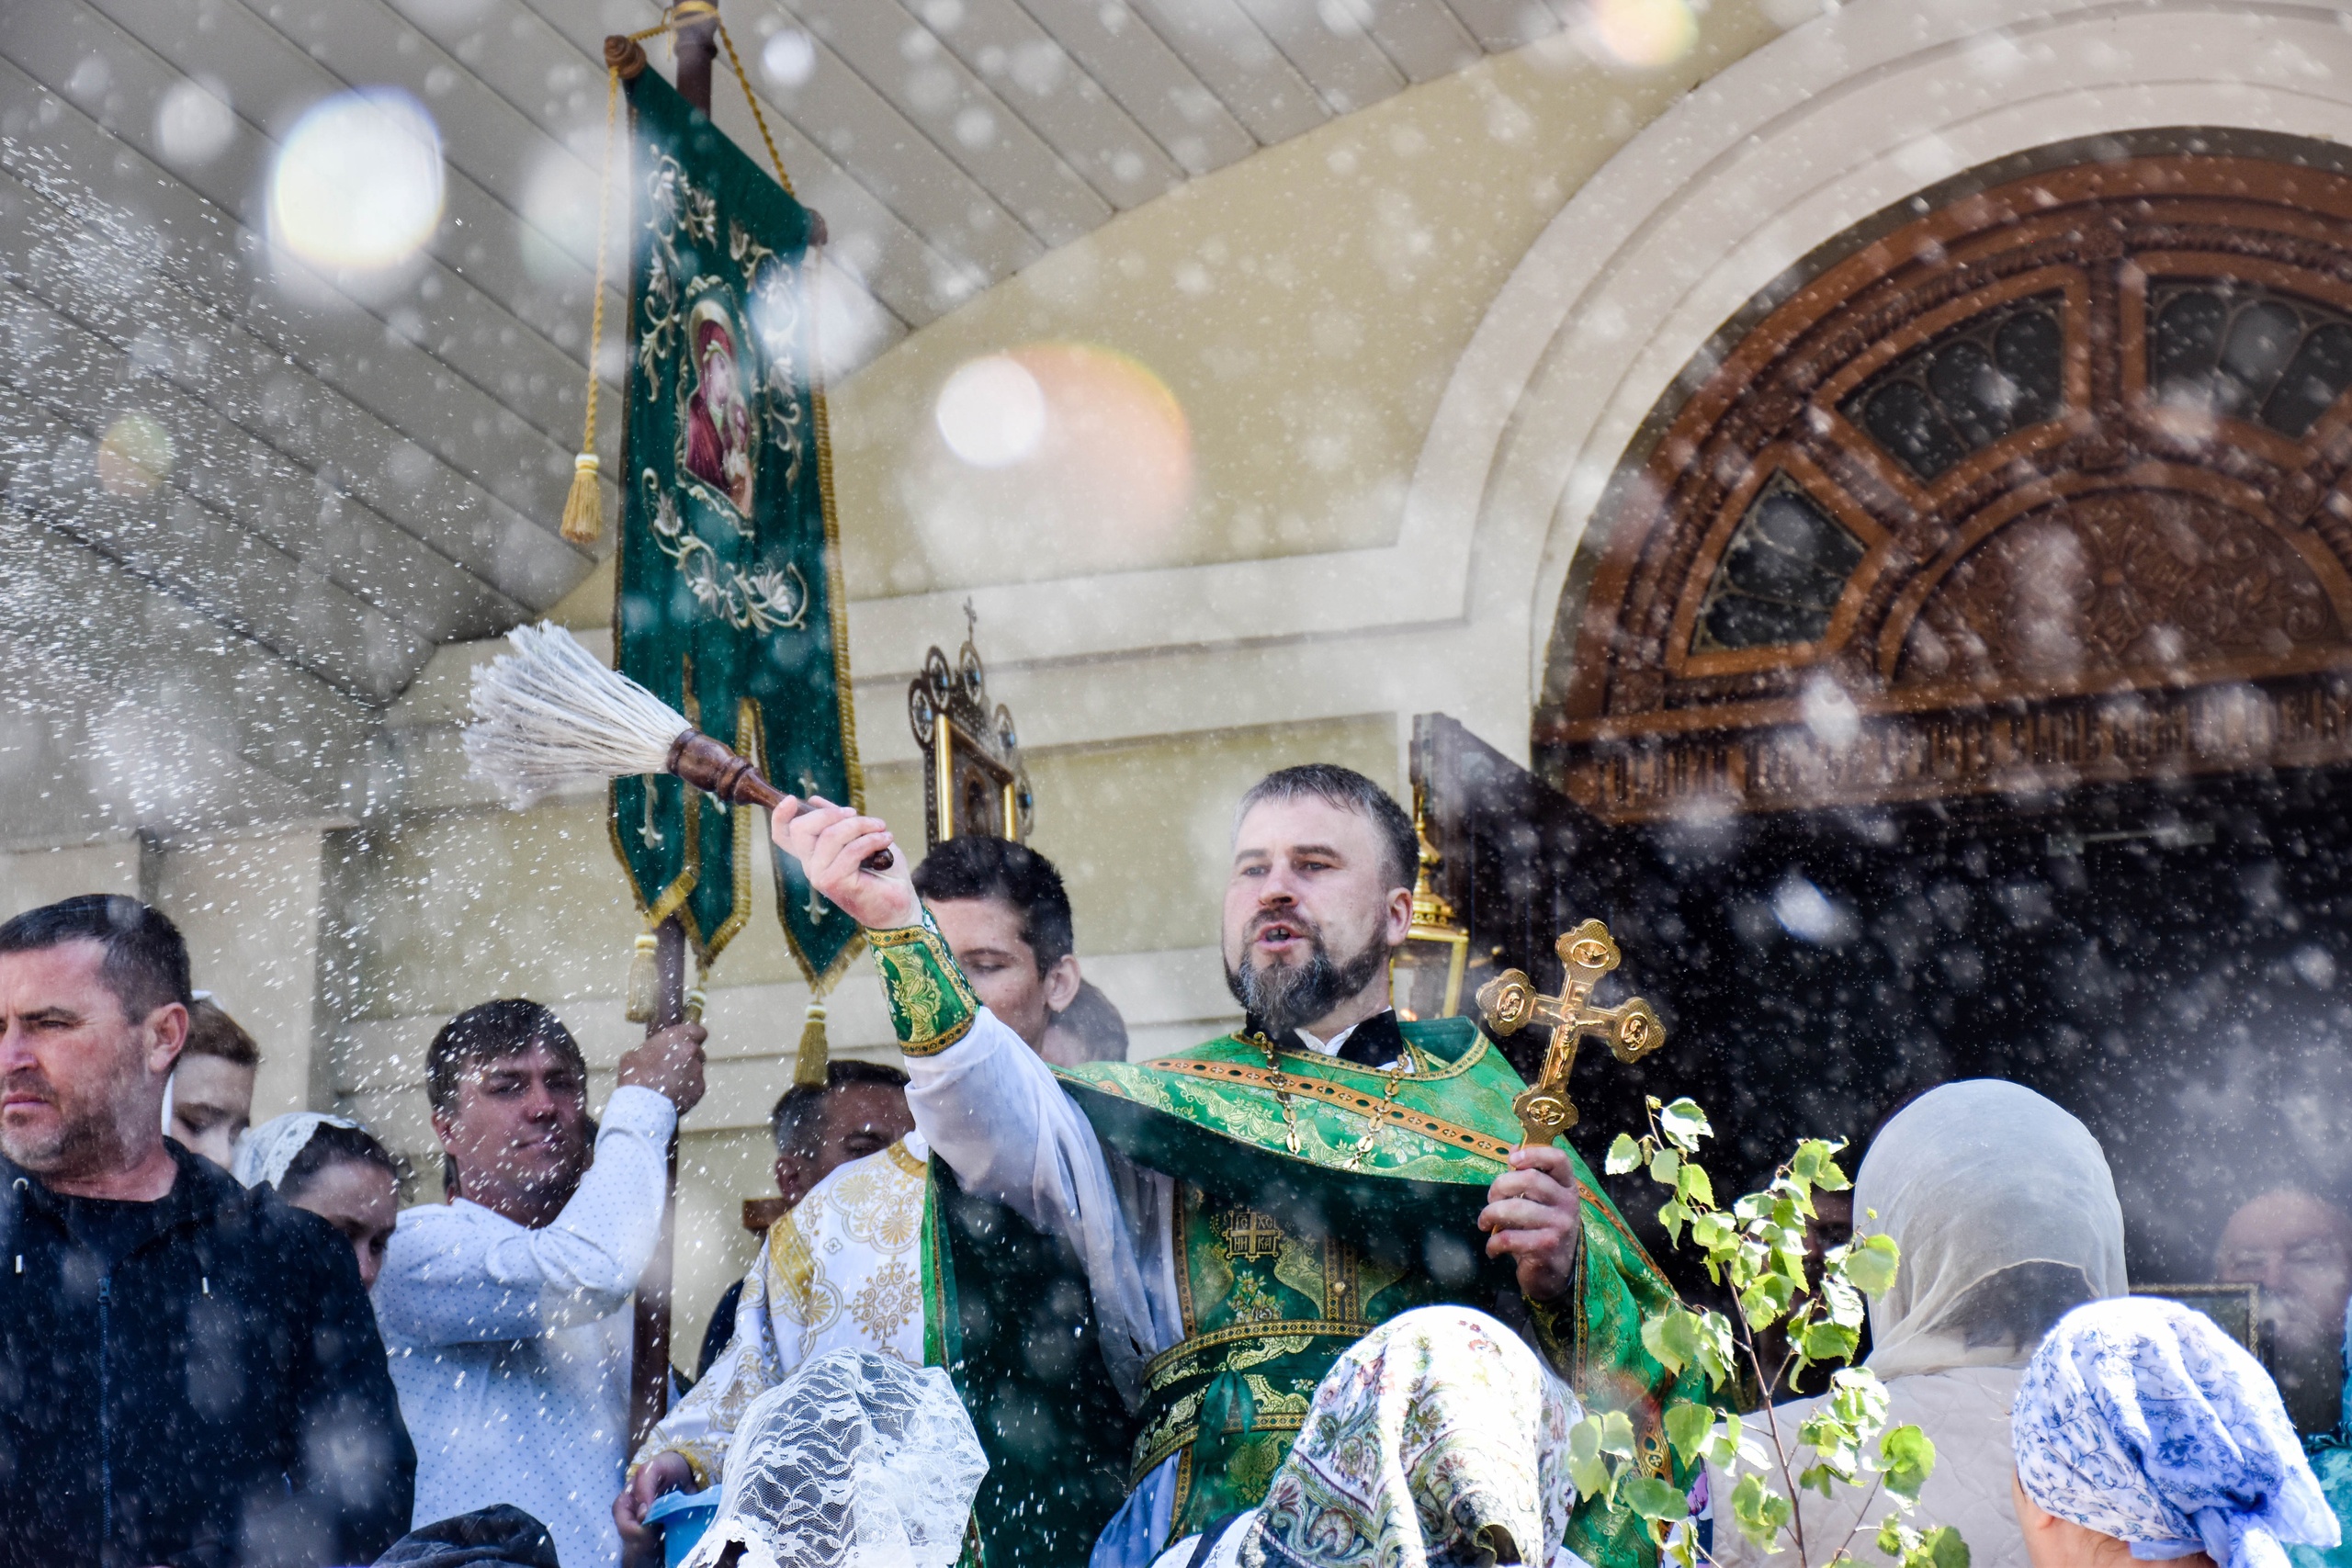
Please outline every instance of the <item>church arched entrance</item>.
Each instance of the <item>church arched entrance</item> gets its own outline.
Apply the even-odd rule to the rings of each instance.
[[[2294,1186],[2352,1211],[2352,1033],[2351,829],[2336,795],[2352,739],[2352,163],[2329,144],[2177,130],[2040,150],[1927,189],[1825,246],[1729,321],[1656,406],[1597,511],[1559,614],[1532,749],[1544,790],[1438,719],[1423,724],[1417,762],[1477,959],[1546,972],[1540,935],[1573,916],[1602,914],[1679,1045],[1631,1072],[1591,1052],[1575,1086],[1593,1138],[1639,1120],[1642,1092],[1692,1092],[1742,1137],[1722,1162],[1755,1180],[1803,1134],[1868,1135],[1911,1091],[1952,1078],[1997,1074],[2039,1087],[2084,1117],[2108,1147],[2126,1209],[2135,1280],[2206,1282],[2231,1216],[2274,1188]],[[2333,1382],[2299,1390],[2307,1423],[2333,1410]]]

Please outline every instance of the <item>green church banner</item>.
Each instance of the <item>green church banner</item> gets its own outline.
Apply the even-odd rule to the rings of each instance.
[[[628,83],[631,123],[628,389],[616,608],[616,666],[744,756],[786,792],[861,805],[823,405],[815,384],[810,214],[652,71]],[[729,808],[669,775],[620,778],[611,789],[610,831],[650,926],[676,914],[707,966],[750,918],[754,860],[770,859],[785,931],[808,977],[822,989],[853,954],[856,925],[810,889],[797,865],[757,836],[752,807]]]

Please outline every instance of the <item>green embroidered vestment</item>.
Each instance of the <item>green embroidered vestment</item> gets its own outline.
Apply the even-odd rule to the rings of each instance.
[[[1411,1070],[1391,1073],[1234,1035],[1147,1063],[1103,1063],[1055,1071],[1109,1149],[1175,1179],[1179,1292],[1185,1338],[1149,1363],[1132,1438],[1130,1484],[1171,1453],[1180,1456],[1174,1538],[1261,1500],[1323,1375],[1347,1347],[1381,1322],[1416,1306],[1449,1303],[1482,1309],[1521,1325],[1591,1410],[1624,1410],[1633,1420],[1645,1474],[1670,1468],[1661,1416],[1668,1399],[1706,1400],[1697,1371],[1672,1377],[1641,1347],[1641,1317],[1671,1301],[1672,1290],[1572,1148],[1565,1150],[1585,1195],[1577,1286],[1568,1300],[1544,1307],[1521,1302],[1509,1261],[1486,1259],[1476,1219],[1521,1132],[1509,1107],[1524,1082],[1467,1019],[1401,1024]],[[928,917],[923,927],[872,933],[899,1032],[918,1055],[949,1048],[967,1032],[978,1003]],[[1019,1291],[1037,1286],[1037,1268],[989,1245],[951,1246],[926,1236],[926,1286],[937,1271],[966,1303],[985,1298],[989,1313],[1028,1312]],[[1577,1508],[1565,1543],[1597,1568],[1655,1568],[1658,1553],[1639,1517],[1593,1498]],[[1073,1452],[1099,1445],[1114,1425],[1082,1416],[1073,1407],[1061,1430],[1089,1434]],[[933,1321],[970,1330],[974,1313],[942,1300]],[[958,1382],[971,1401],[976,1372],[967,1348]]]

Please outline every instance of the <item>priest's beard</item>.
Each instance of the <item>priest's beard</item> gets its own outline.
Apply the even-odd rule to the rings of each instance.
[[[1290,964],[1246,963],[1238,970],[1228,961],[1226,973],[1229,989],[1253,1021],[1276,1041],[1330,1012],[1336,1006],[1363,990],[1386,965],[1391,953],[1377,934],[1345,962],[1334,962],[1319,931],[1295,912],[1282,918],[1282,922],[1301,933],[1312,950],[1305,963]]]

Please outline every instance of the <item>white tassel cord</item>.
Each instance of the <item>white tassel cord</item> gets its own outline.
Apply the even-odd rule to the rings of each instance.
[[[546,621],[511,632],[512,651],[472,671],[472,717],[462,740],[473,774],[492,784],[517,808],[560,791],[603,784],[613,777],[662,773],[676,738],[691,728],[686,719],[633,680],[603,665],[566,631]]]

